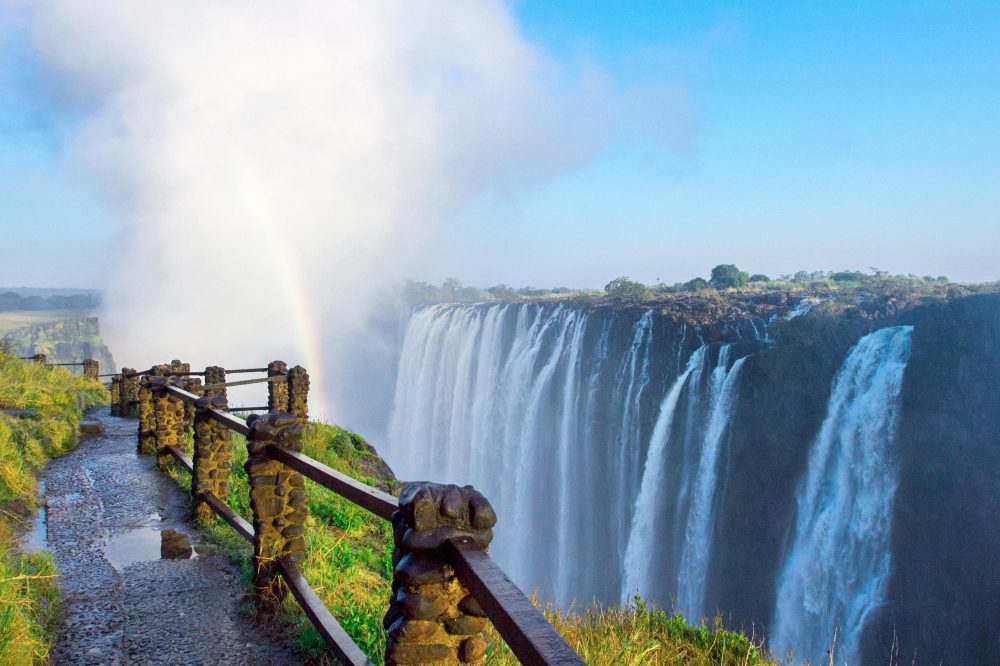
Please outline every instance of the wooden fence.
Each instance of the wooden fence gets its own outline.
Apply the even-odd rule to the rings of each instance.
[[[578,665],[584,663],[486,552],[497,517],[486,499],[471,487],[422,482],[403,484],[398,498],[357,481],[301,453],[303,428],[308,420],[308,373],[275,360],[266,367],[230,371],[214,365],[196,373],[178,361],[139,372],[127,367],[112,378],[112,414],[125,417],[137,413],[139,453],[155,454],[160,467],[175,461],[192,475],[192,492],[196,521],[204,522],[216,514],[254,546],[254,592],[259,609],[276,610],[289,590],[336,656],[345,665],[371,664],[368,658],[351,639],[302,576],[299,566],[305,551],[303,533],[306,516],[304,481],[305,477],[392,524],[394,541],[392,590],[383,623],[387,630],[386,664],[484,664],[487,645],[484,632],[490,621],[522,664]],[[227,507],[233,431],[246,437],[252,524]],[[268,384],[267,414],[253,414],[245,420],[231,413],[226,394],[227,387],[260,382]],[[226,382],[227,373],[266,373],[266,377]],[[181,445],[193,430],[193,460],[182,452]]]
[[[25,357],[19,357],[20,360],[31,361],[37,364],[46,365],[51,367],[64,366],[82,366],[83,370],[83,376],[96,380],[100,377],[99,361],[92,359],[88,359],[78,362],[48,363],[47,358],[45,354],[34,354],[36,355]]]

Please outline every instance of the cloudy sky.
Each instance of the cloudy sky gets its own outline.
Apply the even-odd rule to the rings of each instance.
[[[394,274],[436,281],[450,275],[477,285],[599,286],[621,273],[648,282],[686,280],[726,261],[769,275],[819,269],[879,269],[971,281],[1000,280],[1000,4],[995,2],[747,3],[697,2],[504,2],[328,3],[153,3],[77,2],[0,2],[0,231],[7,251],[0,267],[0,285],[103,287],[135,279],[148,266],[193,270],[183,261],[191,244],[234,247],[221,257],[231,263],[284,234],[302,279],[350,283]],[[250,285],[268,275],[236,273]],[[350,272],[330,272],[329,264],[350,265]]]

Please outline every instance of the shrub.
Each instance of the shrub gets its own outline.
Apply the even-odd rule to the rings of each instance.
[[[716,266],[712,269],[710,282],[711,286],[719,290],[731,288],[741,288],[746,286],[750,280],[749,274],[739,269],[734,264],[725,264]]]
[[[613,280],[606,285],[605,290],[608,298],[612,301],[619,304],[637,304],[649,300],[652,296],[652,291],[644,284],[631,280],[624,275]]]

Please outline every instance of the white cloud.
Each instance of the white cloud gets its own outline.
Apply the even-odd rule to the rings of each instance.
[[[254,363],[280,356],[292,362],[318,362],[314,348],[337,344],[340,332],[357,322],[369,297],[419,246],[432,224],[482,188],[502,180],[545,177],[581,160],[600,146],[610,119],[602,110],[607,92],[599,78],[568,84],[558,65],[523,39],[508,6],[501,2],[335,2],[312,0],[294,3],[225,1],[119,2],[41,2],[31,3],[27,18],[50,85],[86,112],[70,156],[90,172],[123,223],[125,239],[111,272],[105,327],[120,360],[136,367],[179,356],[196,363]]]

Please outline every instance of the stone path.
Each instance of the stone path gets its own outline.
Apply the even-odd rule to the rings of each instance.
[[[103,435],[84,437],[76,450],[51,462],[44,473],[46,547],[53,552],[61,574],[61,621],[57,641],[51,653],[51,664],[300,664],[289,649],[257,629],[239,611],[243,594],[238,571],[223,556],[196,542],[197,533],[188,521],[190,498],[169,479],[155,471],[153,458],[135,455],[137,421],[106,416],[106,407],[90,415],[104,425]],[[196,554],[193,559],[160,560],[160,532],[169,528],[191,534]]]

